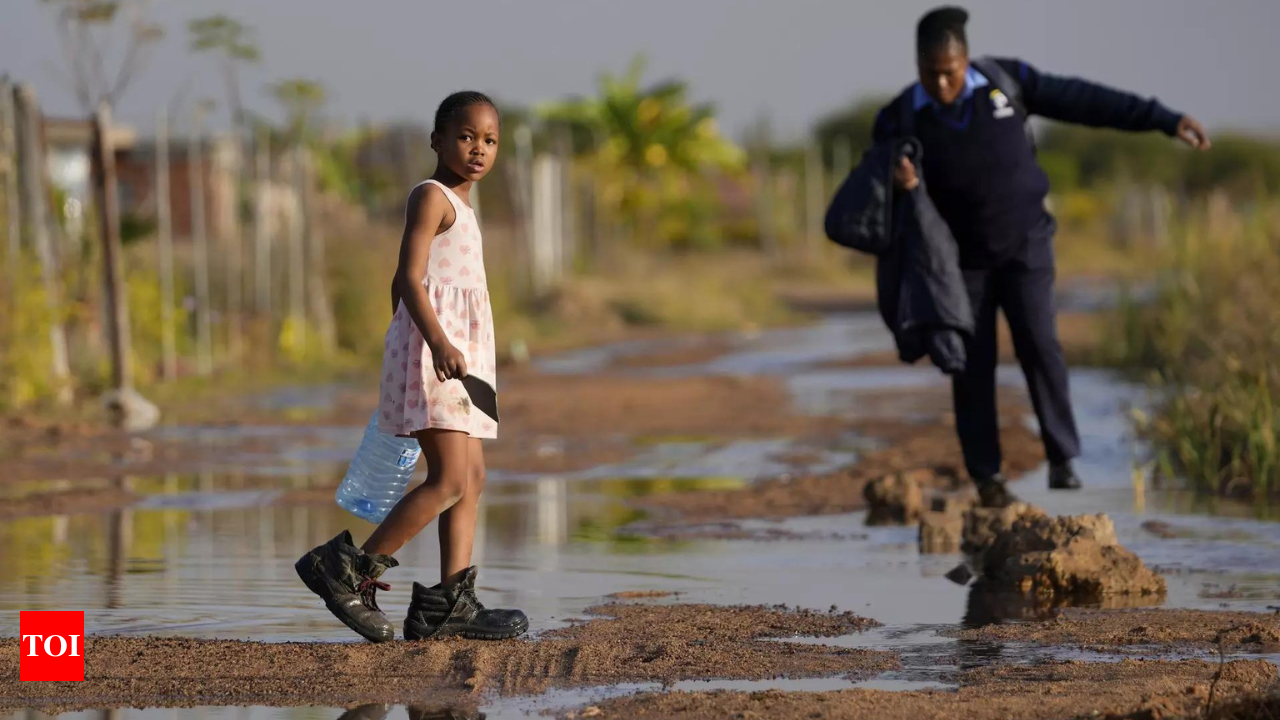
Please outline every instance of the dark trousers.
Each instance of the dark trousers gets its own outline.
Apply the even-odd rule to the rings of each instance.
[[[1031,235],[1018,256],[989,269],[963,271],[975,318],[975,334],[968,344],[966,371],[953,377],[953,397],[957,428],[968,473],[977,480],[1000,473],[1002,461],[996,400],[997,334],[997,309],[1004,312],[1039,424],[1048,460],[1057,465],[1079,455],[1079,438],[1068,391],[1068,371],[1057,333],[1054,300],[1053,219],[1046,215],[1045,221]]]

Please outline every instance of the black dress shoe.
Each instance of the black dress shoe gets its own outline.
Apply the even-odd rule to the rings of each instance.
[[[1078,490],[1082,488],[1082,484],[1069,462],[1058,465],[1051,466],[1049,473],[1049,489],[1054,490]]]
[[[976,480],[980,506],[986,508],[1005,508],[1018,501],[1016,497],[1008,490],[1005,479],[1001,474]]]

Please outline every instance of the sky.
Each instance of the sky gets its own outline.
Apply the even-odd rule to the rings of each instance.
[[[158,106],[178,97],[224,99],[225,92],[211,60],[188,52],[186,21],[214,13],[228,14],[255,28],[263,61],[241,73],[246,105],[260,113],[279,114],[265,87],[282,78],[320,79],[330,92],[326,116],[340,122],[403,120],[427,122],[441,98],[455,89],[477,88],[504,102],[526,105],[594,92],[602,73],[622,73],[638,53],[648,58],[647,82],[675,78],[688,81],[693,99],[715,104],[722,127],[735,137],[764,117],[782,138],[800,138],[822,115],[867,95],[892,93],[914,80],[914,22],[936,2],[915,0],[492,0],[474,3],[404,0],[152,0],[151,17],[169,32],[116,109],[117,118],[146,130]],[[1268,51],[1280,31],[1280,0],[969,0],[971,52],[1020,57],[1045,71],[1086,77],[1158,98],[1218,129],[1231,128],[1280,135],[1280,90]],[[35,86],[48,114],[76,114],[48,0],[0,0],[0,71]]]

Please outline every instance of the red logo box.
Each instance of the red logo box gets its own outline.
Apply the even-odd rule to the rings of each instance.
[[[84,611],[21,611],[20,616],[20,681],[83,681],[85,672],[84,649]]]

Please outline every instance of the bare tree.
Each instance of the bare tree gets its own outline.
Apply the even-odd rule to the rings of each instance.
[[[188,147],[188,169],[192,240],[194,252],[193,262],[197,327],[197,373],[202,376],[211,375],[213,370],[209,260],[209,247],[206,222],[205,167],[203,127],[204,119],[214,106],[210,99],[196,104],[193,114],[192,138]]]
[[[304,348],[308,308],[312,319],[320,325],[321,340],[329,350],[333,336],[332,314],[325,297],[322,239],[316,231],[314,218],[309,217],[311,192],[313,181],[310,152],[311,130],[314,115],[326,102],[326,91],[321,83],[305,79],[288,79],[271,86],[271,94],[284,107],[286,114],[286,135],[291,146],[291,173],[296,211],[290,224],[289,247],[289,316],[297,322]]]
[[[150,47],[163,37],[163,28],[147,19],[150,0],[41,0],[54,9],[58,37],[70,75],[70,83],[82,110],[87,114],[93,113],[102,102],[115,106],[146,61]],[[123,42],[118,68],[112,73],[108,65],[108,58],[114,45]],[[125,20],[124,39],[120,39],[121,28],[117,21]]]
[[[243,132],[246,119],[240,88],[238,70],[239,64],[254,64],[260,61],[261,54],[251,29],[242,23],[225,15],[215,15],[191,21],[188,26],[191,39],[191,49],[198,53],[216,53],[226,88],[229,108],[237,131]]]
[[[304,141],[309,134],[316,112],[323,106],[327,99],[326,90],[321,83],[306,79],[289,79],[278,82],[271,87],[271,94],[286,110],[287,133],[291,142],[296,144]]]
[[[239,186],[248,182],[245,173],[244,151],[247,145],[246,114],[241,95],[238,73],[239,64],[259,62],[260,52],[250,28],[233,18],[220,14],[192,20],[188,25],[191,47],[194,52],[213,54],[216,58],[224,81],[236,139],[233,171],[237,181],[237,198]],[[244,286],[243,259],[244,239],[241,229],[241,219],[238,203],[229,228],[217,238],[224,247],[226,261],[224,269],[227,292],[226,304],[230,354],[233,359],[239,359],[242,346],[242,317]]]
[[[112,358],[112,374],[113,390],[120,391],[132,389],[133,383],[130,327],[128,305],[123,294],[124,278],[119,218],[119,198],[115,169],[115,152],[112,142],[112,122],[110,106],[103,101],[94,117],[93,130],[93,166],[104,253],[104,274],[108,319],[107,326]]]

